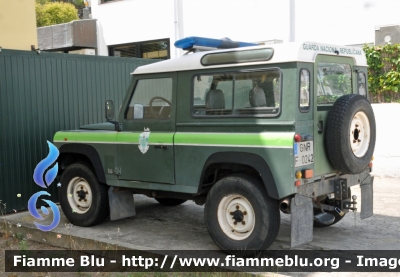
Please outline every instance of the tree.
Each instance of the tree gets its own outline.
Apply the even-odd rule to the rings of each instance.
[[[83,0],[58,0],[56,1],[67,3],[69,3],[75,6],[75,7],[78,11],[78,15],[81,19],[83,16],[83,8],[85,8],[85,1]],[[49,0],[37,0],[40,1],[51,1]],[[53,2],[56,0],[52,0]]]
[[[75,20],[79,19],[77,10],[73,5],[69,3],[57,2],[51,2],[48,0],[36,0],[36,13],[37,27],[49,26],[50,25],[65,23]]]

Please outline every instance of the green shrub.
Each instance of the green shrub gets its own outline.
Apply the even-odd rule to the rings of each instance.
[[[78,20],[79,18],[77,14],[77,10],[73,5],[69,3],[57,2],[49,2],[45,4],[36,3],[36,13],[37,27],[40,27],[52,25],[66,23],[74,20]],[[43,1],[45,0],[38,0]]]
[[[364,46],[364,52],[365,50],[368,66],[368,86],[370,94],[373,96],[374,102],[397,102],[400,98],[400,44],[388,44],[384,46]]]

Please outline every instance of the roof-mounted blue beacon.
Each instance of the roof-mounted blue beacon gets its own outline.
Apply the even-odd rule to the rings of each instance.
[[[188,37],[179,40],[174,43],[175,47],[190,51],[203,51],[219,49],[224,49],[244,47],[252,46],[256,46],[259,44],[253,43],[233,41],[228,38],[218,39],[207,38],[201,37]]]

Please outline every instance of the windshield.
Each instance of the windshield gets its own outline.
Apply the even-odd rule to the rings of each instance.
[[[317,103],[318,105],[322,105],[333,104],[339,97],[343,95],[352,93],[351,76],[351,67],[349,64],[331,63],[318,63],[318,80]]]

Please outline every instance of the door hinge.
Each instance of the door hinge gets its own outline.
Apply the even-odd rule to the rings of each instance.
[[[121,168],[119,167],[115,167],[114,170],[114,174],[117,175],[121,175]]]

